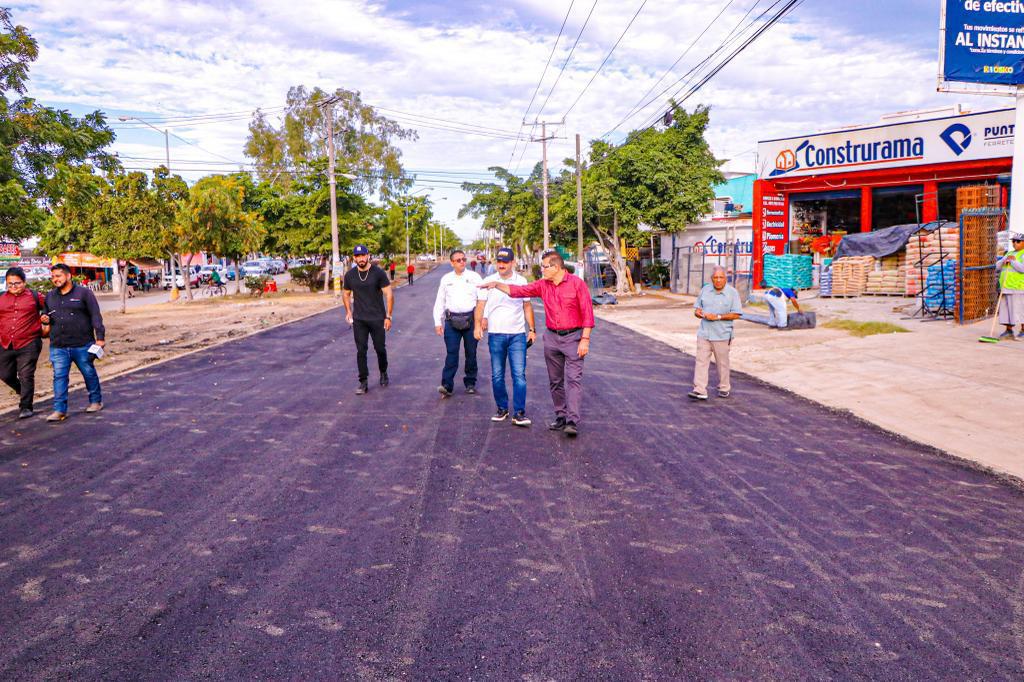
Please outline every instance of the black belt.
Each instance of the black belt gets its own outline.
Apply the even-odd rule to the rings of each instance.
[[[582,327],[578,327],[570,329],[559,330],[548,328],[548,330],[560,336],[566,336],[582,330]]]

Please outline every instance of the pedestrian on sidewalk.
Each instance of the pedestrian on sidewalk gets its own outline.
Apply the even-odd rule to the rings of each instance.
[[[382,387],[388,386],[389,382],[386,346],[386,333],[391,329],[394,300],[392,287],[387,275],[379,266],[371,263],[368,248],[364,245],[357,245],[353,251],[356,266],[348,270],[343,279],[343,301],[346,311],[346,321],[352,326],[356,349],[358,376],[357,394],[365,394],[368,390],[368,341],[371,336],[377,358],[380,377],[379,382]]]
[[[33,417],[33,398],[35,390],[35,372],[42,345],[42,338],[48,334],[49,328],[41,324],[41,314],[45,311],[42,298],[38,293],[28,288],[26,274],[22,268],[12,267],[7,270],[5,277],[7,290],[0,298],[0,379],[19,394],[19,420]]]
[[[435,332],[444,338],[446,349],[446,358],[438,391],[444,397],[452,396],[454,388],[454,380],[458,367],[460,342],[464,348],[464,386],[467,394],[475,394],[477,377],[477,339],[474,335],[474,317],[479,294],[478,287],[482,281],[479,275],[466,269],[467,258],[465,252],[457,249],[449,255],[453,271],[445,274],[440,281],[433,311]]]
[[[396,274],[396,263],[394,258],[391,258],[389,264],[388,268],[389,272],[390,280],[393,284]]]
[[[474,335],[478,341],[486,330],[488,336],[488,345],[491,362],[492,391],[498,410],[491,419],[496,422],[504,421],[509,415],[508,393],[505,380],[507,362],[511,370],[513,389],[513,402],[512,423],[518,426],[528,426],[532,423],[525,413],[527,388],[526,373],[527,347],[535,341],[535,321],[531,302],[511,298],[503,291],[496,289],[480,289],[476,310]],[[496,256],[496,272],[483,280],[484,284],[495,282],[513,285],[527,285],[527,280],[514,269],[514,254],[511,248],[503,247],[498,249]]]
[[[544,339],[544,353],[549,379],[550,389],[556,416],[548,428],[564,432],[570,438],[578,435],[581,418],[583,363],[588,352],[594,324],[593,307],[589,291],[584,281],[566,270],[561,256],[556,250],[548,250],[542,256],[542,278],[526,285],[510,285],[495,280],[480,286],[484,288],[497,288],[513,298],[540,297],[544,304],[546,323]]]
[[[697,349],[693,389],[687,396],[695,400],[708,400],[707,388],[711,357],[714,356],[719,378],[719,397],[728,398],[731,392],[729,354],[733,333],[734,321],[742,316],[742,306],[739,294],[735,288],[727,284],[727,274],[724,267],[714,266],[712,273],[712,283],[703,287],[695,303],[695,316],[701,320],[697,335]]]
[[[997,266],[1000,270],[999,280],[1002,299],[999,314],[999,322],[1005,325],[1006,329],[999,337],[1003,339],[1013,339],[1013,326],[1019,325],[1019,338],[1024,340],[1024,233],[1010,233],[1012,248],[997,262]]]
[[[53,367],[53,384],[54,390],[53,411],[46,419],[50,422],[61,422],[66,418],[68,407],[68,388],[71,363],[75,364],[83,376],[88,392],[89,404],[85,411],[89,413],[96,413],[103,409],[100,380],[94,365],[96,357],[94,346],[101,352],[105,344],[105,330],[98,303],[92,291],[73,282],[70,268],[61,262],[51,267],[51,280],[54,286],[45,299],[46,314],[41,320],[51,325],[50,342],[50,360]]]
[[[415,265],[411,262],[409,262],[406,269],[407,275],[407,283],[409,286],[413,285],[415,269]]]

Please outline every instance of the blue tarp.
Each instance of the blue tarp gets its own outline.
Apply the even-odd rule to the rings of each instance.
[[[915,223],[900,225],[864,233],[856,233],[847,235],[843,237],[836,251],[835,258],[870,255],[879,258],[895,253],[904,248],[912,235],[921,229],[931,232],[942,227],[957,228],[957,223],[945,221],[935,221],[930,223],[920,224]]]

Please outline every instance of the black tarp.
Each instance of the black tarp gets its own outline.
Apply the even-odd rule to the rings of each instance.
[[[895,253],[904,247],[913,234],[922,229],[930,232],[943,227],[957,227],[957,223],[945,221],[936,221],[920,225],[916,223],[894,226],[870,232],[850,234],[843,237],[836,251],[835,258],[870,255],[879,258]]]

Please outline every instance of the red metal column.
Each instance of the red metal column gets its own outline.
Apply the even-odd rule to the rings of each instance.
[[[938,220],[938,183],[934,181],[924,182],[924,191],[921,220],[925,223],[932,222]]]
[[[763,197],[765,181],[758,179],[753,183],[752,245],[752,274],[751,289],[759,288],[763,273],[763,257],[764,253],[762,239],[763,207]]]
[[[870,187],[862,187],[861,204],[861,232],[870,232],[872,228],[872,191]]]

